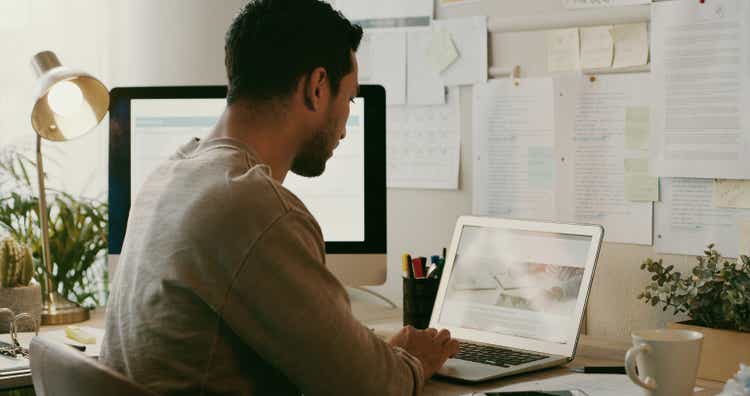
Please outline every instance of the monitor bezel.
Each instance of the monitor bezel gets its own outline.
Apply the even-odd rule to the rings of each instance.
[[[117,87],[110,91],[109,148],[109,203],[108,207],[109,217],[108,250],[110,255],[119,255],[124,241],[131,201],[131,166],[130,107],[132,99],[199,99],[226,98],[227,87],[220,85],[216,86],[166,86],[144,87]],[[357,97],[365,98],[365,163],[364,176],[365,236],[364,241],[337,241],[325,242],[326,254],[386,254],[386,172],[385,91],[383,87],[378,85],[360,85]]]

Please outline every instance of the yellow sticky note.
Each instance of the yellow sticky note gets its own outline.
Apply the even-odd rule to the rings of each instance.
[[[730,180],[716,179],[714,181],[713,204],[718,207],[750,209],[750,180]]]
[[[612,28],[611,32],[614,43],[614,54],[613,67],[617,68],[644,65],[648,63],[649,47],[648,32],[646,22],[632,24],[616,25]]]
[[[444,29],[439,28],[435,28],[432,33],[432,37],[426,54],[439,74],[459,58],[459,54],[453,42],[450,32]]]
[[[650,129],[650,107],[630,107],[626,109],[625,126],[625,148],[633,150],[644,149],[648,149],[649,145]]]
[[[547,39],[548,71],[553,72],[576,70],[579,68],[580,41],[578,28],[572,28],[568,29],[554,30],[548,32]]]

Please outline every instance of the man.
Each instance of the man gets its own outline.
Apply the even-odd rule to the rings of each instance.
[[[161,395],[337,395],[419,395],[425,379],[434,374],[459,347],[447,331],[404,329],[386,344],[353,318],[345,290],[324,266],[324,244],[320,228],[305,206],[281,184],[289,171],[309,177],[320,175],[345,131],[350,101],[358,93],[356,52],[363,32],[320,0],[259,0],[250,2],[235,19],[226,35],[226,63],[229,85],[226,110],[207,139],[187,142],[175,155],[148,178],[132,206],[123,249],[108,308],[101,361]]]

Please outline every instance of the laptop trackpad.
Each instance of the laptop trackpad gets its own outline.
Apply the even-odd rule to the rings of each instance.
[[[470,381],[477,381],[498,375],[499,373],[503,371],[502,368],[458,359],[448,359],[442,368],[437,373],[438,375],[451,378],[455,378]]]

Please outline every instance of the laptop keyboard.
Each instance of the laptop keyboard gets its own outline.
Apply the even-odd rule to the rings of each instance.
[[[501,367],[508,367],[515,366],[547,358],[549,356],[532,353],[517,351],[499,347],[461,342],[459,346],[459,352],[454,358],[473,362],[486,364]]]

